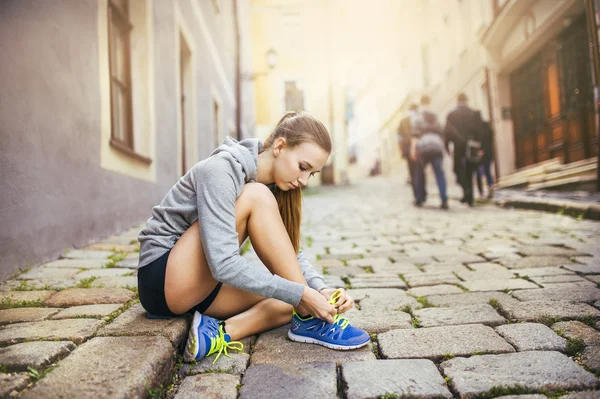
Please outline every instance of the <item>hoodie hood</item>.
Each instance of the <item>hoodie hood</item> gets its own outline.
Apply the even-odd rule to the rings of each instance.
[[[211,153],[211,156],[225,152],[230,154],[242,167],[245,177],[245,182],[256,181],[258,165],[258,154],[263,151],[263,143],[259,139],[253,138],[239,141],[227,136],[221,145]]]

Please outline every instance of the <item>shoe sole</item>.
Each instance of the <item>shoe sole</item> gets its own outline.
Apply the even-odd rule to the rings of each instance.
[[[340,350],[347,350],[356,349],[362,347],[366,345],[370,342],[370,339],[365,342],[361,344],[348,346],[334,344],[318,340],[318,339],[296,335],[290,329],[288,332],[288,336],[292,341],[304,343],[310,343],[319,345],[324,346],[331,349]]]
[[[199,348],[198,331],[198,327],[202,320],[202,316],[199,312],[195,312],[188,335],[188,339],[184,351],[184,362],[191,362],[196,360],[196,355],[198,352]],[[191,353],[188,347],[191,339],[195,342],[194,354]]]

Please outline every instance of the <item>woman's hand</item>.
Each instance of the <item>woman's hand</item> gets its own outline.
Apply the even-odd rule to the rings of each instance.
[[[334,305],[334,306],[339,314],[344,313],[349,310],[354,306],[354,301],[346,292],[342,287],[338,289],[341,294],[339,298]],[[337,289],[333,289],[326,288],[319,291],[328,301],[331,296],[336,290]]]
[[[322,320],[325,320],[330,323],[334,323],[334,317],[337,312],[336,308],[328,302],[328,300],[321,294],[317,291],[309,287],[305,286],[301,300],[299,304],[309,313],[313,316]]]

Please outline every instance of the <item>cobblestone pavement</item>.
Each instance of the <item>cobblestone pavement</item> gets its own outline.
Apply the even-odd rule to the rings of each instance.
[[[221,357],[214,365],[211,357],[194,364],[181,364],[181,349],[190,319],[148,320],[136,296],[137,228],[81,250],[70,250],[63,258],[26,271],[0,285],[0,397],[12,395],[29,398],[128,397],[223,398],[388,398],[557,397],[586,399],[600,397],[600,287],[600,222],[541,212],[502,209],[489,204],[470,209],[452,200],[449,211],[440,210],[432,187],[428,207],[412,208],[409,187],[396,179],[375,178],[350,187],[317,188],[307,192],[304,209],[303,248],[332,286],[346,286],[358,305],[346,314],[352,323],[371,332],[373,344],[358,350],[344,352],[288,341],[284,327],[245,340],[244,352]],[[251,250],[244,256],[257,261]]]

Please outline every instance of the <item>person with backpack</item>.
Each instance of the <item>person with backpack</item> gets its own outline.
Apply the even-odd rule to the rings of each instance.
[[[444,130],[444,134],[446,143],[446,150],[450,141],[454,144],[454,168],[459,183],[463,189],[463,197],[460,202],[466,203],[470,206],[474,206],[473,189],[473,173],[476,171],[484,152],[481,145],[481,140],[480,136],[483,123],[480,113],[472,109],[467,105],[468,99],[467,95],[463,93],[459,93],[457,97],[457,105],[454,110],[449,113]]]
[[[412,132],[412,121],[418,114],[418,106],[416,103],[412,103],[409,107],[409,109],[405,117],[401,121],[398,130],[398,140],[400,144],[401,156],[406,159],[408,170],[408,181],[411,185],[416,198],[415,183],[413,178],[416,162],[412,159],[410,155]]]
[[[413,121],[413,133],[411,141],[411,157],[416,163],[413,179],[415,183],[415,205],[420,208],[425,201],[425,175],[424,170],[427,164],[431,163],[435,176],[442,203],[441,204],[441,209],[448,209],[448,200],[446,188],[446,181],[443,166],[444,142],[442,129],[436,114],[429,109],[430,101],[429,96],[424,95],[421,99],[421,109]]]
[[[485,177],[488,188],[488,192],[487,199],[493,199],[494,187],[493,189],[494,181],[491,172],[491,163],[493,159],[493,131],[489,122],[484,121],[482,125],[481,136],[481,143],[484,153],[480,165],[477,170],[477,183],[479,194],[483,197],[482,175],[486,176]]]

